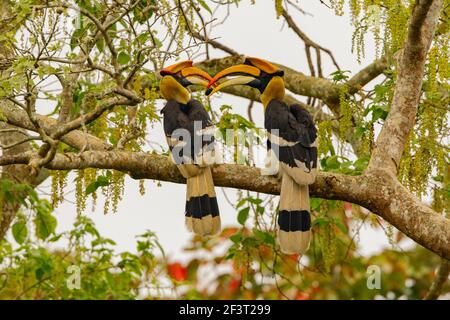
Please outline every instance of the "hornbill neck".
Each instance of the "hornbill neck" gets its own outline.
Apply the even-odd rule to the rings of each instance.
[[[171,75],[163,77],[160,83],[160,91],[162,96],[167,100],[174,100],[183,105],[187,104],[191,99],[191,95],[188,89],[184,87],[175,79]]]
[[[285,93],[285,88],[283,79],[279,76],[275,76],[270,80],[265,89],[262,93],[261,96],[261,101],[265,109],[270,102],[270,101],[275,100],[274,99],[282,101],[284,99]]]

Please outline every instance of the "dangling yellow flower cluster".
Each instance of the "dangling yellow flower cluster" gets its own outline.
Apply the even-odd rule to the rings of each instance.
[[[319,160],[321,158],[328,153],[328,152],[332,147],[332,123],[330,120],[326,120],[319,123],[318,128],[318,156]]]
[[[341,142],[345,141],[347,132],[352,126],[352,118],[353,114],[351,104],[349,100],[349,89],[347,85],[342,85],[340,89],[340,93],[339,98],[340,103],[339,136]]]
[[[370,156],[374,142],[374,127],[373,123],[368,123],[364,134],[362,138],[361,153],[362,156]]]
[[[78,170],[77,172],[77,176],[75,180],[75,185],[76,205],[76,209],[77,215],[80,215],[85,211],[86,207],[86,198],[84,184],[84,170]]]
[[[414,140],[405,151],[402,162],[409,165],[408,171],[403,167],[402,177],[409,189],[420,197],[427,193],[428,190],[433,189],[434,201],[438,207],[444,200],[445,180],[448,155],[448,151],[441,143],[442,139],[446,136],[447,126],[447,108],[449,100],[446,88],[448,89],[447,81],[442,81],[440,59],[441,49],[438,45],[434,45],[430,50],[426,70],[426,80],[423,87],[425,92],[424,97],[419,105],[416,128],[412,134]],[[430,183],[432,175],[434,176],[437,184],[433,186],[434,181]]]
[[[277,19],[283,14],[283,9],[282,0],[275,0],[275,7]]]
[[[334,264],[336,260],[337,244],[336,234],[334,229],[334,225],[330,223],[327,223],[323,231],[323,235],[320,237],[321,241],[322,255],[325,271],[328,273],[330,273]]]
[[[78,170],[77,175],[75,179],[75,190],[76,206],[76,210],[77,214],[82,214],[86,209],[86,204],[88,196],[86,193],[86,188],[97,179],[97,169],[91,168],[86,169]],[[94,192],[90,194],[92,201],[92,211],[94,211],[97,197],[97,194]]]
[[[183,13],[182,12],[180,8],[179,12],[180,10],[178,17],[178,28],[177,47],[177,51],[180,52],[182,51],[183,46],[183,42],[185,35],[186,32],[185,31],[187,24],[186,20]]]
[[[112,211],[113,213],[117,213],[118,204],[122,199],[124,192],[125,174],[122,172],[114,170],[113,173],[112,178],[112,182],[110,185],[112,197]]]
[[[352,38],[352,52],[356,53],[359,63],[365,55],[365,36],[369,30],[372,34],[375,45],[376,56],[378,57],[382,54],[392,54],[402,47],[407,31],[407,24],[411,9],[411,1],[408,2],[395,0],[349,0],[349,4],[352,24],[355,28]],[[382,30],[384,30],[384,36],[381,35]]]
[[[344,10],[345,0],[330,0],[331,7],[334,9],[336,15],[340,16],[344,15]]]
[[[51,199],[52,205],[55,209],[58,205],[58,204],[63,202],[64,200],[64,189],[67,185],[67,178],[68,172],[63,170],[56,170],[50,172],[51,180]]]
[[[445,178],[450,156],[446,146],[445,133],[448,129],[448,112],[450,84],[448,80],[450,76],[448,24],[445,24],[450,9],[450,0],[444,0],[444,9],[441,16],[429,55],[424,78],[423,92],[417,114],[417,122],[408,139],[400,165],[399,174],[400,181],[418,196],[423,196],[433,189],[436,204],[442,203],[444,199]],[[348,0],[352,24],[355,28],[352,38],[352,50],[357,56],[359,62],[364,56],[365,36],[369,30],[372,34],[375,42],[377,57],[381,54],[390,58],[403,47],[407,34],[408,20],[411,14],[415,0]],[[340,141],[344,139],[353,117],[358,124],[358,116],[353,115],[352,100],[348,98],[348,94],[344,86],[340,93],[341,116],[340,121]],[[363,139],[362,154],[369,154],[373,138],[373,124],[366,124]],[[338,15],[342,15],[343,1],[332,1],[332,7]],[[384,92],[389,97],[381,102],[388,111],[394,87]],[[391,71],[392,83],[395,84],[397,71],[394,64]]]

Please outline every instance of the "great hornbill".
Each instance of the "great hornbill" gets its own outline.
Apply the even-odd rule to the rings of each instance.
[[[283,100],[285,93],[285,87],[283,78],[284,72],[265,60],[248,57],[243,64],[233,66],[223,70],[216,74],[209,84],[206,94],[210,95],[226,87],[234,85],[246,85],[258,89],[261,94],[261,101],[265,109],[265,118],[264,125],[268,133],[267,147],[269,156],[275,155],[279,165],[279,175],[282,179],[281,186],[277,234],[281,250],[285,253],[291,254],[298,253],[302,254],[308,249],[311,236],[311,224],[309,194],[308,185],[313,183],[316,177],[317,159],[316,128],[312,117],[309,112],[298,104],[288,106]],[[233,78],[221,80],[228,76]],[[214,89],[211,85],[217,85]]]
[[[218,232],[221,225],[218,206],[210,166],[214,158],[214,128],[207,112],[199,100],[192,99],[188,87],[192,85],[198,85],[206,87],[212,78],[205,72],[193,66],[191,61],[183,61],[160,70],[161,77],[160,88],[161,95],[168,101],[162,110],[164,129],[170,151],[170,156],[183,176],[187,179],[187,191],[185,213],[185,220],[188,230],[200,235],[214,234]]]

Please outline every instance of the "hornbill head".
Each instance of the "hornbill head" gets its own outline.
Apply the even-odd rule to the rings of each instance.
[[[182,104],[187,104],[191,98],[190,92],[187,88],[192,85],[199,85],[206,88],[212,79],[211,76],[202,70],[193,66],[193,62],[191,60],[187,60],[172,65],[165,68],[160,71],[160,75],[163,77],[160,83],[160,91],[162,96],[167,100],[173,99]]]
[[[284,71],[279,69],[269,62],[262,59],[251,57],[246,57],[244,64],[232,66],[217,73],[209,83],[205,94],[209,96],[223,88],[235,85],[246,85],[258,89],[261,94],[261,101],[265,107],[273,99],[283,100],[285,92],[285,88],[283,79]],[[221,80],[225,77],[232,77],[229,79]],[[210,87],[216,85],[215,89]]]

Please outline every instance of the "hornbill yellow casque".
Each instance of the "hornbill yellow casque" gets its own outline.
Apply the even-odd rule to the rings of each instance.
[[[203,106],[198,100],[192,99],[188,87],[192,85],[198,85],[206,87],[212,78],[205,72],[193,66],[192,61],[183,61],[165,68],[160,71],[162,78],[160,84],[160,93],[168,101],[162,110],[165,135],[171,152],[170,156],[183,176],[187,179],[187,191],[185,213],[186,226],[189,230],[200,235],[216,234],[220,229],[220,216],[210,167],[214,154],[214,128],[207,112]]]
[[[234,85],[246,85],[258,89],[261,94],[261,101],[265,110],[264,126],[268,133],[267,147],[269,156],[275,155],[279,166],[279,175],[282,179],[281,186],[278,222],[277,235],[281,250],[285,253],[292,254],[302,254],[308,249],[311,236],[311,223],[308,185],[313,183],[316,177],[317,159],[316,128],[312,117],[308,111],[296,104],[289,106],[283,101],[285,93],[285,87],[283,78],[284,72],[265,60],[248,57],[243,64],[230,67],[217,73],[211,81],[206,94],[210,95],[226,87]],[[216,85],[215,89],[210,87]],[[233,77],[228,79],[223,77]]]

